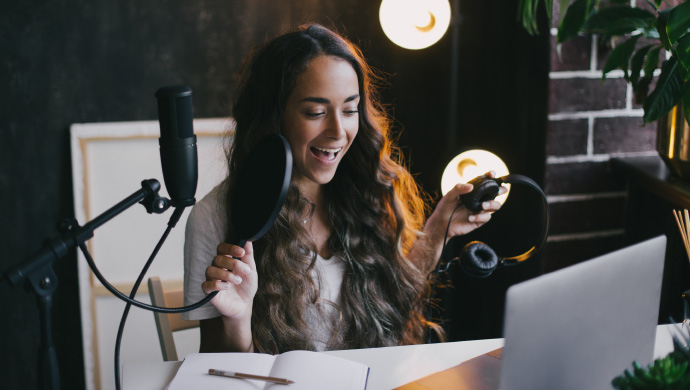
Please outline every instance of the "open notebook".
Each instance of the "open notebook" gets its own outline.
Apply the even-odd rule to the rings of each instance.
[[[493,351],[452,368],[423,378],[398,388],[408,390],[472,389],[477,390],[547,389],[576,390],[612,389],[611,381],[636,361],[644,366],[653,360],[654,346],[666,245],[666,236],[661,236],[513,286],[507,291],[504,330],[505,346],[502,351]]]
[[[292,351],[277,355],[250,353],[199,353],[187,355],[167,390],[194,390],[225,389],[242,390],[275,389],[307,390],[316,389],[345,390],[362,390],[366,388],[369,369],[366,365],[341,358],[320,353],[307,351]],[[209,369],[223,370],[248,374],[287,379],[294,382],[287,385],[247,379],[241,379],[210,375]]]

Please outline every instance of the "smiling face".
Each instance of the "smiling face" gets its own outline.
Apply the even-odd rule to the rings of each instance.
[[[284,134],[291,146],[294,160],[293,179],[305,195],[314,197],[318,192],[321,186],[331,181],[341,160],[351,145],[358,131],[359,125],[358,105],[360,100],[358,78],[354,69],[347,61],[335,56],[321,55],[310,61],[305,71],[298,76],[295,86],[287,99],[283,122]]]

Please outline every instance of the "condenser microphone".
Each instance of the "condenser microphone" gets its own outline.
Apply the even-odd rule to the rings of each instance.
[[[165,185],[171,200],[170,204],[174,207],[186,207],[194,204],[198,178],[198,160],[196,142],[196,137],[193,132],[192,89],[186,86],[169,86],[158,89],[155,95],[158,101],[158,110],[161,135],[159,139],[161,162]]]

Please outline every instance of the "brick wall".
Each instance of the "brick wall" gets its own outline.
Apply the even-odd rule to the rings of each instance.
[[[622,247],[624,243],[625,182],[611,174],[608,168],[608,161],[610,157],[655,155],[656,123],[643,126],[641,106],[633,103],[632,90],[623,78],[623,71],[615,71],[607,75],[606,81],[602,82],[602,69],[610,49],[600,43],[598,37],[581,36],[561,46],[559,59],[555,36],[557,31],[554,24],[551,29],[552,43],[552,55],[550,77],[549,122],[547,134],[545,188],[550,205],[551,219],[550,236],[543,253],[542,267],[544,272],[552,271]],[[559,13],[558,2],[555,2],[554,21]]]

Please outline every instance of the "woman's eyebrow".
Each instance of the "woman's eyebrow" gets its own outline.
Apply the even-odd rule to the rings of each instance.
[[[359,94],[355,94],[355,95],[350,96],[346,98],[344,102],[346,103],[354,100],[358,98],[359,98]]]
[[[331,100],[327,98],[319,97],[306,97],[301,100],[303,102],[309,102],[323,104],[330,104]],[[352,101],[360,97],[359,93],[348,97],[343,101],[346,103]]]
[[[319,97],[307,97],[300,100],[303,102],[310,102],[323,104],[327,104],[331,103],[330,99]]]

